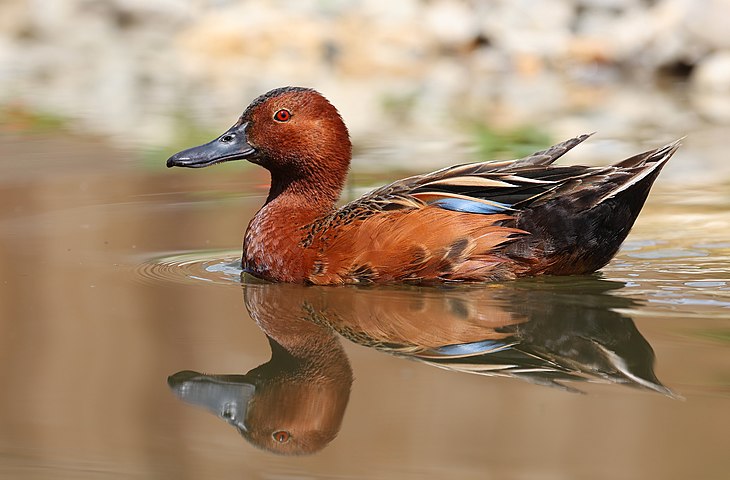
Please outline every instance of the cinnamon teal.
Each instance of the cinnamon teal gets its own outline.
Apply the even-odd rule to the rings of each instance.
[[[250,222],[244,236],[243,270],[268,281],[321,284],[480,282],[501,281],[525,276],[587,274],[602,268],[614,256],[633,225],[660,170],[679,147],[679,141],[631,157],[613,165],[602,167],[554,165],[555,161],[590,135],[581,135],[521,159],[457,165],[396,181],[342,206],[336,207],[351,162],[351,144],[348,131],[336,108],[315,90],[299,87],[277,88],[255,99],[231,128],[209,143],[180,152],[167,159],[167,166],[198,168],[242,158],[270,170],[271,185],[267,201]]]

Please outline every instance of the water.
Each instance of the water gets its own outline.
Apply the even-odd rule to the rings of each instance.
[[[134,156],[82,138],[0,136],[3,157],[23,160],[0,163],[0,380],[0,476],[4,478],[520,478],[724,478],[730,466],[727,450],[730,427],[730,189],[722,177],[704,185],[683,183],[684,175],[663,174],[620,255],[598,274],[584,277],[532,279],[502,284],[453,288],[311,288],[264,284],[240,275],[238,260],[241,231],[265,197],[267,176],[254,167],[241,164],[192,172],[140,167]],[[310,455],[282,456],[268,450],[304,452]],[[272,351],[267,336],[286,348]]]

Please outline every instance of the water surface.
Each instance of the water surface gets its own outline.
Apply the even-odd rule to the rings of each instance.
[[[307,288],[266,284],[239,277],[237,263],[241,231],[265,197],[267,177],[254,167],[242,164],[193,172],[141,167],[133,154],[109,149],[103,142],[53,137],[4,136],[0,140],[4,154],[24,161],[0,164],[0,319],[3,393],[0,397],[0,476],[15,478],[724,478],[730,466],[727,450],[730,427],[730,188],[723,178],[704,185],[685,183],[681,175],[662,175],[630,237],[615,260],[596,275],[455,288]],[[298,456],[279,455],[271,432],[289,432],[283,449],[293,450],[298,439],[307,439]]]

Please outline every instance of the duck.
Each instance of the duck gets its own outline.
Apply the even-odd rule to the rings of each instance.
[[[347,128],[336,107],[312,87],[278,87],[254,99],[232,127],[211,142],[175,153],[165,162],[168,167],[200,168],[236,160],[246,160],[270,171],[271,183],[266,201],[247,226],[243,239],[242,267],[245,272],[265,281],[318,285],[379,284],[431,284],[497,282],[544,275],[577,275],[593,273],[606,265],[615,255],[634,224],[660,171],[680,146],[681,139],[661,147],[640,153],[608,166],[560,165],[553,163],[593,134],[580,135],[519,159],[460,164],[395,181],[338,207],[352,158],[352,146]]]

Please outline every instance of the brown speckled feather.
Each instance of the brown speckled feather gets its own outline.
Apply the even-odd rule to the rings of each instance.
[[[496,253],[497,248],[524,232],[500,224],[511,221],[511,217],[503,215],[476,216],[472,214],[449,211],[432,205],[384,212],[345,222],[328,222],[327,230],[315,237],[310,247],[317,251],[315,266],[307,280],[315,284],[391,282],[418,282],[499,279],[515,278],[514,270],[523,268]]]

